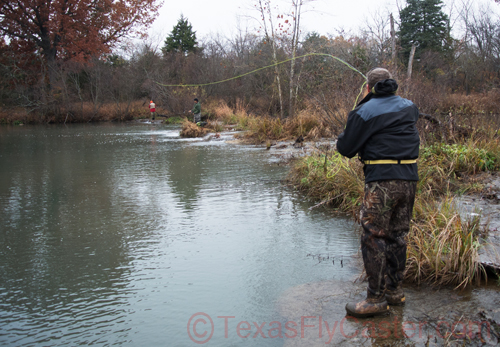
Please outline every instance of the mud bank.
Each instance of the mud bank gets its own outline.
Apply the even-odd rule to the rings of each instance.
[[[336,140],[321,139],[313,142],[302,142],[298,143],[294,141],[286,141],[274,142],[268,147],[263,148],[268,150],[270,155],[277,159],[276,161],[287,163],[294,159],[315,153],[327,153],[331,154],[335,148]]]
[[[297,331],[296,336],[292,330],[288,330],[284,346],[288,347],[303,346],[469,346],[499,345],[500,304],[500,292],[494,283],[483,287],[457,291],[452,288],[434,288],[426,286],[416,287],[405,286],[406,306],[392,306],[388,315],[382,317],[363,319],[347,318],[345,308],[346,302],[363,300],[366,296],[366,283],[353,282],[332,281],[303,284],[289,289],[278,299],[277,309],[289,326]]]

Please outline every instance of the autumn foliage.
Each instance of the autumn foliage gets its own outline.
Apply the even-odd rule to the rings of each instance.
[[[45,61],[50,64],[57,58],[82,60],[91,56],[109,52],[112,45],[125,35],[133,30],[135,26],[147,25],[158,10],[159,5],[157,0],[123,0],[119,1],[107,0],[0,0],[0,32],[10,40],[9,44],[10,48],[27,58],[40,52]]]

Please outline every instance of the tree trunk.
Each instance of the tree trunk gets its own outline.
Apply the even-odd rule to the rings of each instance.
[[[289,106],[289,117],[293,117],[294,113],[294,90],[295,64],[295,60],[296,52],[298,44],[300,31],[300,17],[302,2],[302,0],[294,1],[295,17],[292,35],[292,56],[290,74],[290,83]]]
[[[48,43],[48,48],[43,47],[42,53],[44,60],[45,66],[45,70],[43,74],[42,73],[43,86],[41,98],[41,103],[37,106],[41,109],[43,109],[43,113],[50,111],[57,111],[51,108],[58,106],[54,102],[54,93],[53,95],[54,88],[57,82],[57,66],[56,55],[57,51],[54,47],[50,47],[50,43]]]
[[[276,78],[278,86],[278,93],[280,105],[280,118],[283,119],[283,102],[280,77],[278,65],[275,35],[274,28],[272,20],[271,6],[269,0],[264,0],[264,4],[262,4],[262,0],[258,0],[259,6],[259,10],[261,13],[266,39],[271,42],[273,54],[273,63],[277,65],[275,65],[275,70]],[[270,36],[267,28],[266,17],[264,9],[267,11],[270,28],[271,34]]]
[[[412,66],[415,52],[416,48],[416,46],[413,42],[412,46],[409,59],[407,73],[407,81],[405,89],[405,94],[407,94],[409,90],[410,83],[412,72]]]
[[[407,77],[408,80],[411,80],[412,70],[412,66],[416,49],[416,45],[414,44],[412,44],[412,46],[411,50],[408,64]]]
[[[48,52],[44,54],[46,62],[47,62],[47,70],[49,82],[49,90],[52,90],[56,82],[56,50],[52,48],[48,50]]]
[[[394,19],[392,13],[390,15],[391,36],[391,45],[392,59],[391,57],[393,68],[397,67],[396,66],[396,35],[394,23]],[[395,68],[394,71],[396,70]]]
[[[275,64],[275,70],[278,87],[278,91],[280,106],[280,119],[283,119],[283,103],[282,94],[280,77],[279,73],[279,69],[277,63],[278,62],[277,58],[276,49],[274,41],[274,37],[273,39],[273,59]]]

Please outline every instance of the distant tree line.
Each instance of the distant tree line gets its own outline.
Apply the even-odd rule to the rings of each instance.
[[[95,114],[105,105],[115,105],[115,112],[126,118],[132,101],[152,98],[171,114],[183,113],[194,95],[204,100],[223,100],[231,106],[241,103],[256,113],[287,118],[308,107],[318,107],[331,117],[352,107],[364,79],[345,65],[326,56],[314,55],[280,64],[285,60],[311,53],[325,53],[340,58],[364,73],[376,66],[385,66],[394,73],[406,94],[421,101],[426,112],[435,112],[436,105],[425,101],[425,93],[416,91],[432,86],[433,93],[486,93],[498,88],[500,80],[500,21],[492,10],[475,7],[472,1],[463,1],[460,8],[455,8],[454,23],[464,24],[458,37],[453,37],[451,19],[444,13],[442,0],[408,0],[397,14],[373,13],[361,32],[356,34],[341,32],[327,36],[312,32],[300,35],[300,16],[311,0],[290,0],[287,10],[278,11],[271,0],[248,0],[255,4],[260,30],[239,29],[230,37],[213,36],[200,42],[187,18],[182,15],[159,50],[150,43],[144,43],[128,54],[119,54],[112,47],[134,28],[143,27],[153,18],[158,6],[156,0],[124,1],[127,6],[114,8],[115,2],[101,1],[13,1],[0,0],[1,15],[0,64],[0,102],[3,107],[20,106],[42,116],[49,114],[75,118],[84,104],[91,104]],[[224,83],[195,87],[168,87],[163,85],[204,84],[240,76],[265,66],[271,67]],[[83,2],[88,2],[88,6],[76,6]],[[45,22],[35,20],[43,16]]]

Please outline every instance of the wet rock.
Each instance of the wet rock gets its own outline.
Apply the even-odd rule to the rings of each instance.
[[[295,147],[302,147],[305,140],[303,136],[301,134],[295,141],[292,146]]]
[[[456,202],[461,211],[462,218],[469,218],[479,214],[481,217],[482,225],[487,228],[487,233],[481,240],[482,246],[479,251],[479,259],[480,263],[489,268],[500,270],[500,205],[495,202],[487,199],[478,199],[474,196],[465,196],[456,198]],[[500,194],[500,193],[495,193],[495,197]]]

